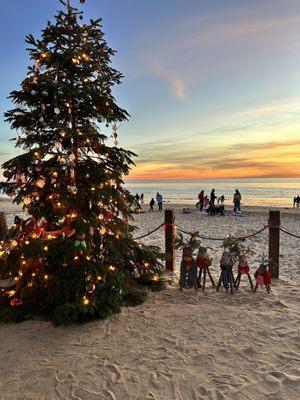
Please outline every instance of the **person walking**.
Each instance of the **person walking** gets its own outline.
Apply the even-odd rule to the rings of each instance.
[[[141,202],[142,203],[144,203],[144,196],[143,192],[140,196]]]
[[[158,204],[158,209],[159,207],[158,211],[162,211],[163,201],[163,196],[158,192],[157,191],[156,200]]]
[[[149,212],[153,212],[154,211],[153,207],[154,207],[155,202],[153,198],[151,198],[149,205],[150,207]]]
[[[300,205],[300,195],[298,195],[296,199],[296,202],[298,209]]]
[[[216,205],[215,204],[215,201],[217,197],[215,194],[215,189],[212,189],[210,196],[210,201],[212,206]]]
[[[238,189],[236,189],[236,190],[233,197],[234,211],[234,213],[239,214],[241,213],[241,205],[240,207],[241,199],[241,195]]]
[[[204,206],[205,197],[204,192],[204,190],[200,190],[202,191],[198,194],[198,198],[199,202],[198,201],[199,210],[202,211]]]

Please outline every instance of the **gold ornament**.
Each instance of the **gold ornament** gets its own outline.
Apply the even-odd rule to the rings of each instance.
[[[26,196],[23,201],[25,205],[29,205],[31,202],[31,200],[29,196]]]
[[[46,183],[44,179],[41,178],[36,181],[36,186],[42,189],[45,185],[45,183]]]

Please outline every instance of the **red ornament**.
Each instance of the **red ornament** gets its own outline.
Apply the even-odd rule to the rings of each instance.
[[[22,305],[22,300],[17,298],[13,298],[10,302],[10,305],[13,307],[17,307],[21,305]]]
[[[92,294],[94,291],[96,287],[94,283],[90,282],[87,287],[87,292],[90,294]]]

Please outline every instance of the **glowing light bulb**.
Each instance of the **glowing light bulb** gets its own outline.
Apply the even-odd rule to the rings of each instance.
[[[83,298],[83,304],[85,305],[89,305],[90,301],[85,295]]]

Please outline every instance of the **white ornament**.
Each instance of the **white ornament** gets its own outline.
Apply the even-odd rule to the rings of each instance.
[[[48,96],[48,92],[45,90],[43,90],[42,93],[42,95],[47,96]]]
[[[31,93],[32,96],[34,96],[38,93],[34,90],[32,90]]]
[[[39,122],[42,123],[44,122],[44,118],[42,116],[39,118]]]
[[[44,110],[46,109],[46,106],[43,102],[41,105],[41,109]]]
[[[72,187],[68,187],[70,188],[68,189],[70,193],[76,194],[77,192],[77,188],[74,186],[70,186]]]
[[[54,113],[58,115],[58,113],[59,115],[61,111],[60,110],[60,109],[57,107],[54,108]]]

